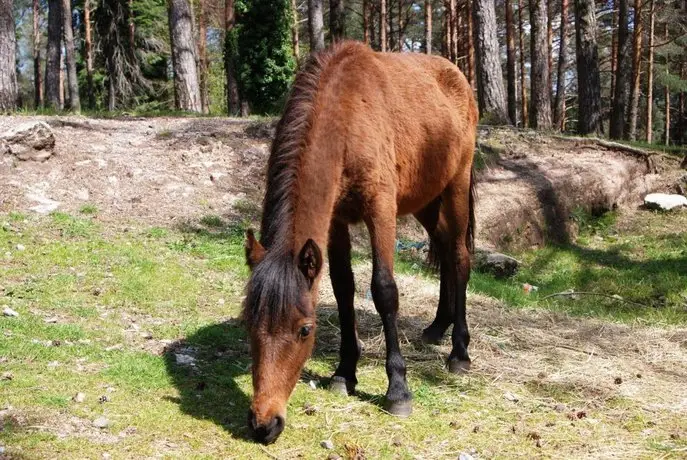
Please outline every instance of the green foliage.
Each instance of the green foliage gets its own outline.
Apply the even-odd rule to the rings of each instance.
[[[292,14],[289,0],[248,0],[245,9],[239,10],[237,27],[235,29],[235,37],[227,37],[227,58],[235,57],[238,83],[242,97],[248,102],[255,113],[264,114],[277,112],[281,107],[295,71],[295,62],[293,58],[290,31]]]

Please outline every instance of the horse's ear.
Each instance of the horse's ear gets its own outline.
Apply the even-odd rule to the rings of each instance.
[[[263,260],[266,252],[264,248],[260,243],[255,237],[252,229],[248,229],[246,233],[246,238],[245,249],[246,259],[247,263],[251,270],[259,263]]]
[[[301,250],[299,255],[298,264],[299,268],[309,282],[309,286],[312,287],[315,279],[318,275],[322,267],[323,262],[321,250],[318,246],[312,239],[308,239]]]

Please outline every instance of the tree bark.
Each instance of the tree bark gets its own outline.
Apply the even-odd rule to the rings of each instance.
[[[636,139],[637,124],[639,109],[640,81],[641,71],[641,60],[643,31],[642,14],[643,0],[634,0],[634,25],[632,49],[632,83],[630,89],[630,104],[628,121],[626,126],[627,128],[626,137],[632,140]]]
[[[192,13],[188,0],[168,0],[169,25],[172,51],[172,58],[174,75],[175,105],[178,110],[194,112],[201,112],[202,108],[196,60],[196,48],[193,30]]]
[[[380,48],[382,52],[387,52],[387,5],[386,0],[380,0],[380,26],[379,24],[380,32]]]
[[[41,9],[39,0],[33,0],[33,52],[34,74],[34,98],[35,108],[42,107],[44,102],[43,81],[43,75],[41,63],[41,33],[39,23]]]
[[[425,53],[431,55],[432,53],[432,0],[424,0],[424,5],[425,39]]]
[[[403,0],[398,0],[398,10],[397,25],[398,29],[397,36],[397,48],[400,53],[403,49],[403,32],[404,28],[403,15]]]
[[[331,42],[334,43],[343,40],[345,35],[345,9],[344,0],[330,0],[330,28]]]
[[[474,35],[478,81],[478,96],[479,108],[481,117],[491,123],[506,124],[508,119],[506,108],[506,100],[500,63],[499,46],[497,34],[496,18],[494,0],[474,0],[473,10],[475,30]]]
[[[61,59],[62,25],[61,4],[62,0],[48,0],[48,36],[46,60],[45,82],[46,86],[45,94],[47,106],[55,110],[62,110],[61,99],[61,90],[60,79],[61,67],[60,63]]]
[[[597,39],[597,29],[595,5],[594,0],[575,0],[577,73],[578,85],[578,132],[583,135],[592,134],[599,134],[601,130],[601,104],[599,63]]]
[[[510,120],[513,125],[517,125],[517,110],[516,79],[515,32],[514,28],[512,0],[505,0],[506,31],[507,53],[507,81],[508,103],[508,112]]]
[[[452,48],[453,62],[457,64],[459,55],[458,53],[459,45],[459,35],[458,24],[459,12],[457,2],[457,0],[451,0],[452,7],[453,13],[451,17],[452,25],[450,29],[452,34],[451,44]],[[471,0],[466,0],[464,1],[468,2]]]
[[[309,0],[308,18],[309,32],[310,46],[311,52],[315,52],[323,50],[325,47],[324,31],[323,12],[323,0]]]
[[[653,126],[653,74],[654,52],[654,37],[655,19],[654,0],[650,0],[649,5],[649,22],[647,72],[647,111],[646,115],[647,119],[646,136],[646,142],[650,144],[652,143]]]
[[[565,76],[567,69],[567,47],[568,25],[568,0],[562,0],[561,5],[561,18],[560,33],[559,52],[556,87],[556,92],[554,108],[554,125],[563,132],[565,130],[566,102],[566,93]]]
[[[293,21],[291,30],[292,34],[293,55],[295,60],[298,66],[300,59],[300,48],[299,25],[299,17],[297,5],[297,0],[291,0],[291,5],[292,15]]]
[[[543,0],[530,0],[530,13],[531,35],[530,47],[531,65],[531,74],[530,78],[531,90],[530,124],[533,128],[546,130],[552,127],[550,88],[547,51],[548,47],[547,40],[547,3]]]
[[[670,143],[670,126],[671,122],[670,91],[669,85],[666,83],[664,86],[664,94],[665,116],[665,123],[664,142],[667,147]],[[669,37],[668,25],[666,22],[664,25],[664,37],[666,42],[668,41]],[[669,58],[667,55],[664,57],[665,63],[665,69],[666,75],[669,75]]]
[[[467,36],[468,45],[467,43],[467,67],[468,73],[467,77],[473,90],[476,86],[475,69],[475,59],[474,28],[473,5],[471,0],[465,0],[466,10]]]
[[[71,0],[63,0],[62,6],[63,20],[63,34],[65,50],[67,77],[68,84],[70,109],[75,112],[80,112],[81,107],[77,74],[76,69],[76,62],[72,24]]]
[[[617,66],[617,33],[616,33],[618,22],[618,17],[617,0],[612,0],[611,33],[612,38],[611,53],[611,59],[610,68],[611,74],[610,97],[611,101],[613,99],[615,92],[615,86]]]
[[[619,0],[618,27],[618,39],[616,63],[616,79],[614,91],[609,132],[610,139],[619,139],[623,137],[629,98],[629,94],[631,65],[629,53],[630,49],[628,22],[628,7],[627,0]]]
[[[553,18],[554,14],[553,1],[555,0],[546,0],[547,4],[547,55],[548,71],[550,83],[553,75]]]
[[[225,67],[226,83],[227,113],[231,116],[238,116],[241,112],[241,105],[233,58],[228,52],[232,45],[228,41],[225,45]],[[234,0],[225,0],[224,10],[225,32],[225,41],[233,40],[233,30],[235,26],[235,17]]]
[[[369,5],[368,0],[362,0],[363,26],[363,40],[365,44],[370,45],[370,40],[369,19],[369,13],[370,9]]]
[[[525,58],[524,22],[524,12],[523,14],[524,4],[523,0],[518,0],[518,10],[519,32],[519,60],[520,80],[521,102],[521,121],[522,127],[527,127],[529,122],[528,111],[528,105],[526,85]]]
[[[86,65],[87,79],[87,89],[88,97],[87,101],[88,107],[92,109],[95,108],[96,103],[95,98],[93,76],[93,63],[92,40],[91,8],[90,0],[84,0],[84,8],[83,12],[84,22],[84,60]]]
[[[17,89],[16,66],[15,54],[16,52],[16,39],[12,0],[0,0],[0,111],[8,111],[16,109],[18,89]]]
[[[208,80],[209,66],[207,47],[207,21],[206,10],[204,0],[198,0],[198,70],[200,82],[200,92],[202,113],[208,114],[210,105],[209,96]]]

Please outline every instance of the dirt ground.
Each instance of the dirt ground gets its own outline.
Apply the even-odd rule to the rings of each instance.
[[[125,222],[130,219],[158,224],[181,223],[209,215],[228,217],[257,216],[264,191],[264,171],[269,149],[272,122],[219,118],[161,118],[93,119],[81,117],[35,117],[5,117],[0,120],[0,133],[23,123],[43,120],[52,126],[56,139],[56,154],[44,163],[22,162],[6,154],[0,161],[0,211],[14,210],[47,212],[56,209],[74,213],[87,204],[96,206],[104,220]],[[576,208],[601,212],[625,204],[636,204],[647,191],[657,187],[657,175],[649,173],[645,162],[629,155],[593,145],[579,145],[574,142],[510,130],[481,129],[477,162],[483,166],[478,175],[478,240],[481,245],[503,247],[536,245],[546,240],[565,241],[575,232],[568,216]],[[401,234],[411,238],[423,238],[418,225],[402,225]]]

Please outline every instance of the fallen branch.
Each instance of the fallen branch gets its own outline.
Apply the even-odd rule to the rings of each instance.
[[[584,295],[597,296],[617,300],[621,302],[637,306],[644,308],[649,308],[648,306],[643,304],[628,300],[618,295],[610,295],[601,293],[582,291],[564,291],[550,294],[541,298],[542,301],[553,297],[565,296]]]
[[[647,168],[653,173],[657,172],[656,166],[654,164],[652,156],[661,154],[654,152],[650,152],[643,149],[616,142],[610,141],[596,137],[575,137],[556,135],[551,136],[558,140],[580,143],[586,145],[597,145],[609,149],[618,150],[627,153],[645,160],[647,164]]]

